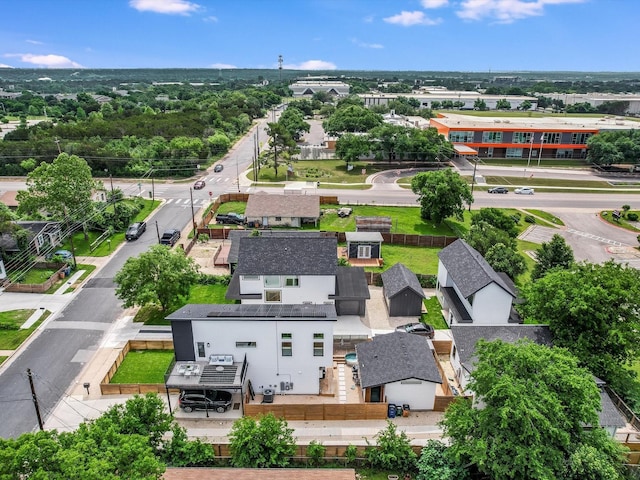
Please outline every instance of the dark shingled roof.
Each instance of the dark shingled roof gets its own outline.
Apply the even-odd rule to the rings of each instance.
[[[333,321],[337,320],[337,314],[334,305],[325,304],[309,305],[274,304],[188,304],[166,317],[170,321],[187,321],[196,320],[219,321],[244,319],[251,320],[326,320]]]
[[[244,229],[240,230],[234,229],[229,231],[228,239],[231,243],[227,259],[228,265],[237,264],[240,245],[239,239],[243,237],[248,237],[254,232],[251,230],[246,230]]]
[[[620,428],[626,426],[626,421],[613,402],[607,391],[601,388],[600,393],[602,410],[598,412],[599,420],[600,427],[616,427]]]
[[[442,383],[442,379],[436,364],[435,358],[425,337],[408,333],[397,332],[387,334],[377,335],[370,341],[356,345],[356,351],[362,388],[368,388],[414,378],[425,381],[437,383]]]
[[[278,216],[287,217],[316,218],[320,216],[320,200],[319,196],[311,195],[293,195],[273,194],[257,193],[249,195],[245,212],[245,217],[249,218]]]
[[[270,238],[259,236],[261,237],[244,237],[239,240],[240,247],[237,266],[235,272],[240,275],[335,275],[337,267],[337,238],[313,237],[296,238],[292,237],[274,237]]]
[[[363,267],[349,267],[343,266],[341,267],[337,267],[336,278],[336,300],[370,299],[370,294],[365,273]]]
[[[462,239],[459,239],[454,242],[440,251],[438,257],[462,294],[464,298],[468,298],[483,288],[491,283],[495,283],[515,298],[516,293],[486,261],[479,252],[470,246]]]
[[[382,273],[381,275],[386,297],[391,298],[405,289],[409,288],[424,299],[425,295],[416,275],[404,265],[401,263],[397,263]]]
[[[548,326],[544,325],[515,325],[493,326],[452,325],[451,330],[457,351],[464,367],[469,371],[473,371],[473,365],[476,359],[475,354],[475,346],[479,339],[483,339],[490,341],[499,339],[509,343],[515,343],[517,340],[527,338],[538,344],[552,346],[552,337]]]
[[[258,230],[234,229],[235,230],[230,230],[228,238],[231,244],[227,260],[228,264],[237,264],[240,245],[239,239],[242,237],[255,236],[256,231],[260,237],[318,237],[322,236],[327,237],[336,237],[332,232],[309,231],[291,230],[280,230],[262,229]]]

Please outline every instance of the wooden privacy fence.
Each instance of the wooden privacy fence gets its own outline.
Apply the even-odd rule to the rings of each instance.
[[[345,453],[349,445],[324,445],[325,449],[324,458],[328,460],[341,459],[345,459]],[[229,444],[216,443],[212,443],[211,446],[214,452],[215,458],[228,458],[231,456]],[[292,458],[295,459],[304,459],[309,458],[307,450],[309,445],[301,444],[296,446],[296,451]],[[356,459],[365,459],[365,454],[366,445],[356,445]],[[419,456],[423,447],[418,445],[412,445],[411,448]]]
[[[122,363],[127,353],[133,350],[173,350],[173,341],[167,340],[129,340],[122,349],[100,384],[101,394],[104,395],[127,394],[162,393],[166,391],[164,383],[160,384],[110,384],[111,380]]]
[[[62,265],[55,263],[53,267],[48,267],[49,263],[45,264],[45,268],[53,268],[57,269],[45,282],[38,284],[31,284],[11,283],[5,287],[6,292],[25,293],[44,293],[48,290],[59,280],[65,277],[64,271],[68,268],[66,264]]]
[[[251,416],[255,417],[269,413],[273,413],[277,417],[283,418],[289,421],[300,420],[382,420],[387,418],[388,407],[386,403],[361,403],[357,404],[245,404],[244,409],[245,416]]]

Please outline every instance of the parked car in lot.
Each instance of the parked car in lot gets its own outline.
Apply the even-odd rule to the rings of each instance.
[[[59,258],[65,261],[70,260],[74,257],[73,256],[72,252],[68,251],[69,250],[60,249],[46,255],[46,260],[51,260],[55,258]]]
[[[219,413],[224,413],[231,405],[232,395],[230,392],[218,390],[182,390],[179,396],[179,405],[182,410],[188,413],[194,410],[214,410]]]
[[[410,323],[396,327],[396,331],[408,333],[424,336],[431,339],[434,338],[435,332],[434,327],[428,324],[422,323]]]
[[[142,221],[144,222],[139,222],[131,224],[126,231],[125,236],[126,240],[134,240],[139,238],[146,230],[146,222]]]
[[[217,173],[221,172],[223,169],[224,168],[222,164],[216,164],[214,168],[214,172]]]
[[[215,220],[216,218],[216,223],[221,224],[228,224],[241,225],[245,223],[245,219],[244,215],[239,214],[231,212],[229,213],[216,215]]]
[[[179,230],[175,229],[171,229],[164,232],[160,240],[160,244],[167,245],[171,247],[175,245],[175,244],[179,239],[181,235]]]
[[[193,188],[195,190],[199,190],[204,188],[205,186],[206,185],[204,180],[199,180],[195,182]]]
[[[514,191],[514,193],[518,194],[529,195],[533,195],[534,193],[534,189],[529,187],[519,187],[521,188],[516,188]]]
[[[495,194],[507,194],[509,190],[505,187],[493,187],[488,189],[488,193]]]

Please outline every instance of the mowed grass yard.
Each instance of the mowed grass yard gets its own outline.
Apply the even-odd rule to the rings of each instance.
[[[132,350],[127,353],[122,363],[112,378],[110,383],[115,384],[163,384],[165,380],[164,375],[174,357],[174,350]]]
[[[9,311],[0,312],[0,323],[4,328],[0,330],[0,350],[16,350],[38,327],[52,312],[46,310],[37,322],[29,328],[25,329],[20,328],[35,311],[35,309],[22,309]]]

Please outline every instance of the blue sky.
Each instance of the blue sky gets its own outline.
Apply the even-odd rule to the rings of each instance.
[[[4,0],[1,5],[2,19],[0,30],[0,66],[21,68],[277,68],[278,55],[282,55],[286,69],[508,71],[512,70],[640,71],[640,43],[637,36],[637,24],[640,17],[640,1],[636,0],[25,0]]]

